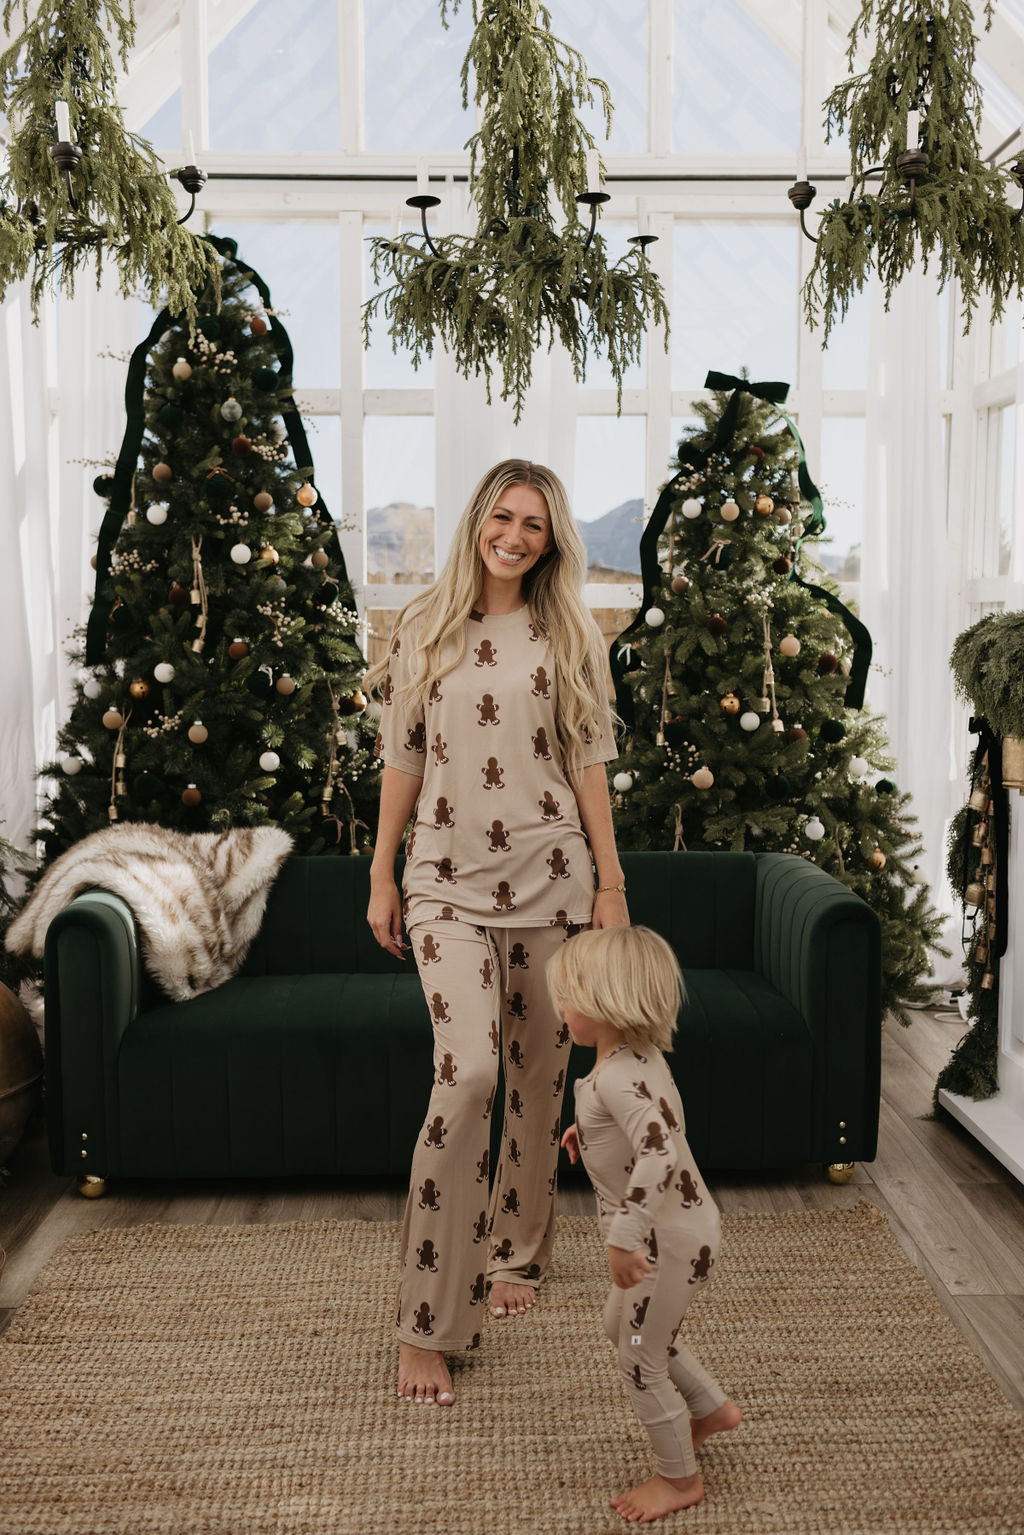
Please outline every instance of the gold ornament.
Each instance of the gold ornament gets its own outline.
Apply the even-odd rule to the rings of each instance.
[[[278,552],[273,546],[267,545],[259,550],[259,559],[269,564],[278,565],[280,557]]]
[[[208,731],[201,721],[195,720],[187,732],[189,740],[195,744],[203,744],[208,738]]]
[[[309,484],[303,484],[296,493],[296,498],[300,505],[307,507],[314,505],[318,498],[315,488]]]
[[[971,838],[972,844],[977,847],[983,847],[987,841],[987,826],[985,822],[978,822],[972,830]]]
[[[161,482],[166,482],[171,480],[173,476],[173,471],[170,465],[162,461],[154,465],[152,472],[152,477],[154,481]]]
[[[995,980],[994,974],[990,971],[986,971],[982,978],[981,985],[982,989],[991,990],[994,988]]]
[[[278,693],[284,696],[293,694],[297,685],[293,677],[287,674],[282,674],[276,681],[275,686]]]
[[[988,793],[984,788],[977,786],[973,790],[968,803],[969,808],[978,813],[983,815],[987,813],[989,806],[989,797]]]
[[[775,503],[771,496],[761,492],[755,499],[755,510],[758,515],[765,516],[771,515],[775,510]]]
[[[137,678],[132,680],[129,686],[129,691],[132,697],[136,699],[143,699],[148,697],[150,692],[150,684],[145,678]]]
[[[869,856],[868,861],[870,867],[876,870],[882,869],[885,865],[887,860],[884,852],[880,847],[876,847]]]
[[[980,861],[983,866],[988,866],[993,864],[994,860],[994,855],[992,849],[986,845],[981,849]]]
[[[311,563],[313,567],[320,569],[325,568],[329,562],[329,557],[324,549],[316,549],[311,556]]]
[[[102,715],[102,723],[107,729],[114,730],[120,729],[124,721],[121,713],[116,709],[110,708]]]
[[[742,703],[736,694],[728,693],[720,698],[720,709],[722,713],[731,716],[738,714]]]
[[[268,512],[273,506],[273,497],[266,491],[259,491],[253,498],[253,506],[256,511],[262,513]]]

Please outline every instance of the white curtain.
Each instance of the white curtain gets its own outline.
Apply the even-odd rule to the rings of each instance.
[[[0,617],[0,654],[4,659],[2,726],[0,733],[0,813],[5,837],[24,847],[36,816],[40,787],[34,778],[39,765],[53,758],[57,731],[68,711],[72,673],[65,651],[73,631],[87,617],[95,577],[89,561],[106,504],[91,489],[100,467],[75,461],[113,459],[122,439],[125,360],[99,355],[132,347],[142,306],[127,303],[114,285],[97,292],[84,283],[78,297],[45,305],[38,325],[33,325],[25,285],[10,290],[0,311],[4,346],[0,358],[0,529],[8,576]]]
[[[916,270],[903,280],[885,313],[879,284],[874,283],[867,409],[867,463],[863,542],[861,610],[874,641],[874,664],[869,675],[870,712],[885,714],[900,787],[910,791],[925,851],[921,870],[931,889],[933,904],[947,916],[945,939],[954,952],[951,960],[936,959],[937,984],[959,974],[959,916],[945,877],[945,832],[963,797],[962,722],[954,698],[948,660],[952,645],[950,587],[960,574],[947,568],[945,459],[939,396],[939,302],[933,275]]]

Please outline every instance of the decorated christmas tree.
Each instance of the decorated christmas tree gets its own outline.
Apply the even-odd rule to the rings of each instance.
[[[96,492],[109,500],[98,543],[96,592],[71,714],[58,737],[59,759],[43,770],[54,784],[39,832],[47,861],[90,832],[126,819],[194,831],[277,823],[294,836],[300,852],[357,852],[366,844],[376,776],[360,681],[365,663],[355,638],[357,616],[333,522],[316,487],[305,433],[291,394],[292,348],[264,283],[238,259],[235,242],[215,239],[221,285],[220,308],[212,288],[200,297],[198,327],[190,345],[188,323],[164,311],[131,359],[126,390],[128,425],[115,470],[95,480]]]
[[[640,544],[645,596],[636,620],[611,650],[619,710],[631,733],[613,780],[617,840],[622,848],[721,849],[792,852],[814,860],[866,900],[880,916],[883,938],[883,1006],[908,1021],[901,1005],[928,996],[929,947],[937,947],[941,921],[914,869],[922,853],[907,795],[894,782],[883,722],[862,708],[871,637],[810,553],[824,530],[824,515],[793,424],[778,410],[788,388],[710,374],[713,400],[696,406],[703,424],[688,431],[679,447],[679,471],[663,491]]]

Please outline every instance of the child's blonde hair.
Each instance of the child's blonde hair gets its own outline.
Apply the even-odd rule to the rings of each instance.
[[[586,1016],[610,1023],[622,1034],[626,1044],[636,1049],[648,1045],[670,1051],[679,1007],[686,997],[685,987],[676,955],[664,938],[646,926],[626,926],[580,932],[555,952],[545,972],[552,1000],[559,1011],[567,1005]]]

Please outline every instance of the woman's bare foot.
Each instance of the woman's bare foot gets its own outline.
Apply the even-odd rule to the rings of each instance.
[[[647,1522],[698,1503],[704,1498],[704,1487],[699,1473],[685,1478],[668,1478],[656,1473],[650,1479],[624,1493],[613,1496],[610,1501],[622,1517],[628,1521]]]
[[[498,1318],[524,1313],[535,1305],[535,1292],[531,1287],[502,1280],[493,1281],[490,1289],[489,1302],[491,1315]]]
[[[735,1402],[728,1400],[712,1413],[700,1419],[691,1420],[691,1427],[694,1450],[699,1450],[706,1439],[714,1434],[735,1429],[742,1420],[742,1412]]]
[[[449,1405],[454,1402],[454,1394],[450,1375],[443,1354],[439,1352],[427,1350],[404,1342],[399,1342],[398,1398],[402,1400],[433,1404]]]

